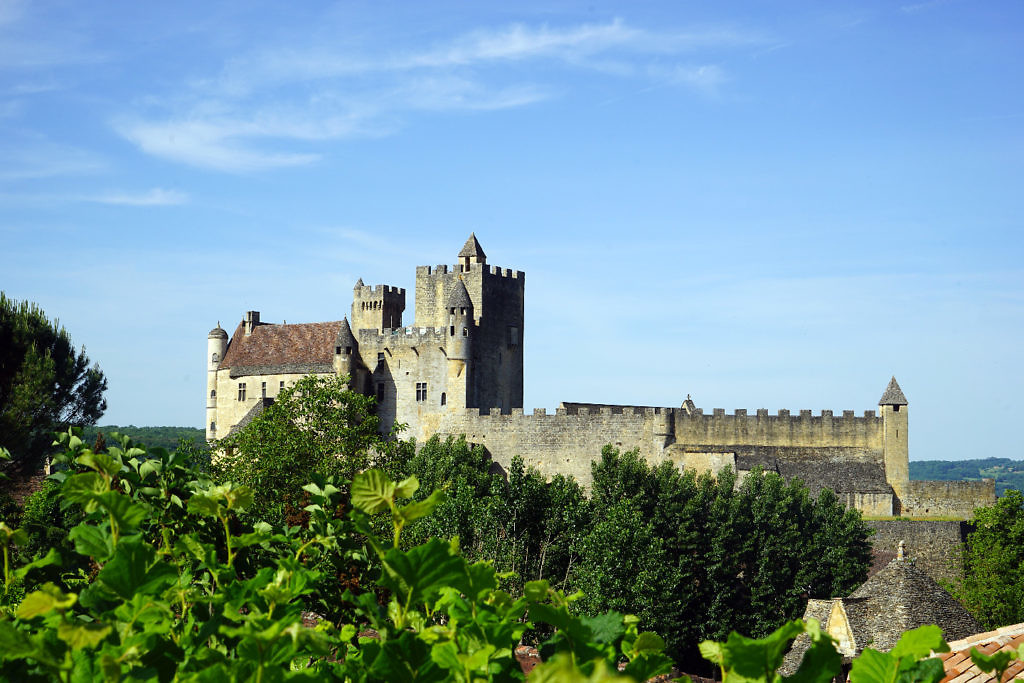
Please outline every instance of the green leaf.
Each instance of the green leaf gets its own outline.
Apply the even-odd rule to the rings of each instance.
[[[0,658],[7,659],[17,659],[27,657],[32,655],[36,649],[35,645],[30,641],[28,635],[14,627],[9,621],[0,621]]]
[[[116,491],[108,491],[97,496],[96,499],[115,521],[122,531],[135,530],[148,514],[147,509],[142,505],[134,502],[127,496]]]
[[[112,539],[109,532],[94,526],[82,523],[71,529],[68,535],[73,542],[78,553],[95,559],[102,562],[108,558],[113,550]]]
[[[543,600],[547,597],[550,585],[547,580],[528,581],[524,587],[524,597],[531,602],[539,602]]]
[[[27,595],[16,610],[16,616],[21,619],[30,619],[47,614],[54,610],[63,611],[71,607],[76,601],[78,597],[74,594],[65,594],[56,586],[52,583],[46,583],[40,589]]]
[[[401,498],[411,498],[418,489],[419,487],[419,483],[418,478],[414,475],[412,475],[395,485],[394,492],[394,496],[396,499]]]
[[[96,580],[126,600],[131,600],[133,595],[137,593],[157,594],[177,578],[177,572],[172,566],[156,560],[155,550],[138,537],[130,537],[122,540],[118,545],[112,558],[99,573]]]
[[[867,648],[853,661],[849,679],[851,683],[892,683],[895,679],[898,666],[897,658],[888,653],[882,653],[871,648]]]
[[[122,463],[118,460],[105,453],[95,453],[87,450],[83,454],[76,458],[75,462],[79,464],[112,477],[118,474],[122,468]]]
[[[582,623],[590,629],[594,642],[607,644],[614,643],[626,632],[622,614],[614,611],[610,611],[593,617],[581,616]],[[631,658],[633,657],[627,654]]]
[[[465,560],[460,556],[451,554],[448,544],[434,537],[426,543],[415,547],[406,552],[392,548],[384,555],[383,562],[385,573],[379,582],[402,598],[407,608],[430,600],[443,587],[464,579],[465,573]]]
[[[390,507],[394,498],[395,490],[395,485],[386,474],[379,470],[373,469],[360,473],[355,476],[351,488],[351,502],[354,507],[370,515],[376,514]]]
[[[200,493],[196,493],[188,500],[188,512],[200,515],[200,516],[216,518],[223,514],[224,510],[223,506],[214,498]]]
[[[652,632],[642,632],[637,637],[632,644],[631,652],[627,654],[631,659],[641,655],[657,654],[662,652],[665,647],[665,642],[660,636]]]
[[[64,499],[69,502],[83,505],[88,513],[96,509],[95,497],[107,491],[107,484],[97,472],[88,472],[70,476],[64,482],[61,492]]]
[[[73,623],[63,622],[58,625],[57,633],[59,638],[69,644],[72,649],[91,648],[99,644],[112,630],[111,626],[98,622],[89,622]]]
[[[411,503],[397,510],[396,516],[401,519],[405,524],[415,520],[431,514],[436,506],[444,500],[444,493],[440,490],[435,490],[429,497],[421,501]]]
[[[652,654],[642,655],[630,661],[622,672],[625,676],[630,676],[632,680],[639,681],[646,681],[661,675],[671,673],[673,666],[673,662],[668,656],[657,653],[650,653]]]
[[[61,557],[56,549],[51,548],[44,557],[35,560],[17,569],[13,574],[18,578],[23,578],[31,571],[48,566],[55,565],[60,566],[62,563]]]
[[[892,656],[898,659],[909,657],[916,659],[926,657],[932,652],[948,652],[949,648],[942,636],[942,629],[935,625],[926,625],[906,632],[902,635],[896,645],[890,652]]]

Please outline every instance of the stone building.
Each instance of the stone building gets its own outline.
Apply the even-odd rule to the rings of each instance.
[[[908,401],[893,377],[874,410],[813,413],[809,410],[777,412],[715,409],[708,415],[688,397],[679,408],[563,402],[552,415],[543,409],[523,412],[524,272],[490,265],[478,240],[471,234],[452,265],[416,268],[415,315],[413,326],[402,325],[407,291],[396,286],[355,284],[350,315],[339,321],[297,324],[267,324],[256,310],[247,312],[230,337],[219,325],[208,335],[207,439],[220,439],[305,373],[349,375],[353,390],[376,397],[384,429],[397,422],[408,424],[408,435],[422,441],[434,434],[466,435],[469,441],[483,445],[496,463],[505,467],[516,454],[547,475],[567,474],[589,485],[591,462],[606,444],[637,450],[651,463],[669,460],[680,467],[714,471],[730,465],[742,474],[758,466],[789,478],[800,477],[814,492],[830,487],[849,505],[873,515],[969,516],[974,507],[994,503],[993,482],[911,482],[908,475]]]
[[[837,648],[847,661],[858,656],[867,647],[884,652],[891,650],[904,632],[925,625],[934,624],[940,627],[947,641],[961,639],[980,630],[979,624],[955,598],[942,588],[928,575],[916,567],[914,561],[904,557],[901,544],[900,552],[886,567],[870,578],[848,597],[809,601],[803,619],[815,618],[836,642]],[[781,673],[791,675],[797,668],[810,643],[808,636],[802,633],[794,642],[784,661]]]

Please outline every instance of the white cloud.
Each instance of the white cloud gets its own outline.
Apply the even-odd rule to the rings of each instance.
[[[165,206],[185,204],[189,199],[187,194],[176,190],[169,190],[161,188],[154,188],[146,192],[133,194],[120,192],[90,196],[85,196],[78,198],[82,201],[113,205],[136,206]]]
[[[146,153],[177,162],[229,172],[243,172],[309,164],[320,160],[320,153],[301,149],[301,144],[390,134],[400,128],[405,117],[419,111],[489,111],[527,106],[568,91],[559,69],[585,70],[621,79],[638,79],[647,84],[712,91],[727,79],[723,69],[714,63],[691,64],[681,60],[684,54],[767,43],[762,36],[721,29],[681,32],[645,30],[616,20],[605,23],[557,27],[516,24],[494,30],[475,30],[423,50],[354,54],[314,45],[306,49],[267,49],[229,59],[217,76],[190,81],[188,90],[169,99],[147,98],[145,107],[157,114],[126,116],[113,123],[116,130]],[[518,64],[526,60],[545,60],[560,68],[524,71]],[[537,73],[543,73],[547,82],[537,82]]]
[[[0,181],[10,181],[45,178],[68,175],[83,175],[96,173],[106,168],[106,162],[92,153],[78,148],[54,143],[41,136],[33,134],[14,135],[12,140],[0,148],[0,157],[5,160],[0,172]],[[16,109],[11,114],[17,114]]]

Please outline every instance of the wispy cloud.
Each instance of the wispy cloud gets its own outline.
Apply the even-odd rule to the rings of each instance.
[[[86,196],[81,196],[77,198],[81,201],[112,205],[135,206],[139,207],[180,205],[188,202],[189,198],[187,194],[179,191],[160,188],[154,188],[141,193],[114,192],[110,193]]]
[[[5,159],[0,171],[0,181],[11,181],[35,179],[69,175],[83,175],[96,173],[106,168],[106,162],[93,153],[79,148],[55,143],[37,134],[16,134],[4,145],[0,145],[0,158]],[[17,114],[17,108],[10,113]]]
[[[695,31],[651,31],[616,21],[560,27],[515,24],[501,28],[475,30],[419,50],[345,52],[317,45],[304,49],[266,49],[229,59],[218,74],[189,81],[186,92],[167,99],[148,98],[146,114],[127,115],[113,122],[115,129],[145,153],[180,163],[235,173],[311,164],[321,159],[323,147],[304,149],[304,144],[390,134],[401,128],[405,117],[419,111],[490,111],[527,106],[570,91],[560,70],[584,70],[609,77],[640,80],[644,84],[685,87],[710,93],[727,80],[725,72],[714,60],[695,59],[695,54],[768,43],[763,36],[722,29]],[[525,61],[550,61],[552,69],[522,68]]]

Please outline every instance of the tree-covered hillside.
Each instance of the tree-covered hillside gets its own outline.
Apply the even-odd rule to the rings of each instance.
[[[193,439],[196,444],[203,444],[205,440],[205,433],[203,429],[199,428],[164,426],[146,427],[106,425],[84,427],[82,438],[85,444],[94,445],[98,433],[102,433],[106,439],[113,432],[131,435],[132,439],[149,447],[161,447],[173,450],[177,448],[180,439],[188,440]]]
[[[911,461],[908,466],[911,480],[978,480],[984,478],[995,479],[996,493],[1001,497],[1008,488],[1024,491],[1024,461],[993,457],[989,458],[958,461],[929,460],[925,461]]]

